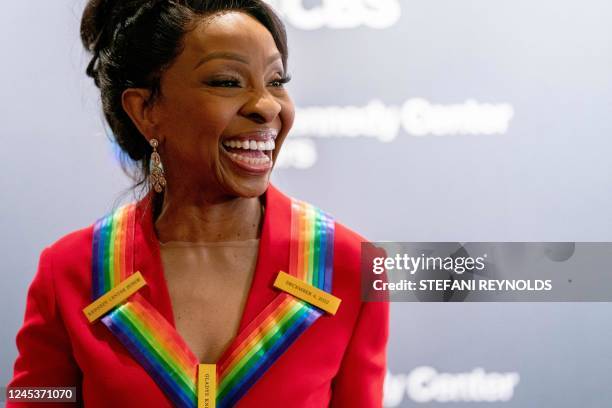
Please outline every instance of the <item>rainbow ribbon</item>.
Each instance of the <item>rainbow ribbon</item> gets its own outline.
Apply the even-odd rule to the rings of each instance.
[[[133,249],[134,239],[135,213],[136,205],[132,203],[119,208],[112,213],[102,218],[95,223],[93,230],[93,240],[92,287],[94,300],[106,293],[134,272],[134,253]]]
[[[178,332],[168,322],[144,297],[137,293],[127,301],[117,307],[103,317],[102,321],[151,376],[176,407],[197,408],[197,389],[196,385],[198,361]],[[307,328],[311,326],[324,312],[316,307],[281,291],[234,340],[217,364],[217,406],[221,408],[234,406],[269,368]],[[292,199],[290,258],[289,273],[320,289],[332,292],[334,220],[321,210],[307,203]],[[92,278],[94,301],[134,272],[134,254],[135,204],[129,204],[100,219],[94,226]]]
[[[305,302],[285,293],[281,293],[240,333],[225,354],[217,368],[219,381],[217,392],[217,403],[219,407],[232,407],[294,341],[323,314],[321,310]],[[290,259],[289,273],[319,288],[330,292],[332,282],[334,221],[329,215],[309,204],[296,200],[292,200]]]

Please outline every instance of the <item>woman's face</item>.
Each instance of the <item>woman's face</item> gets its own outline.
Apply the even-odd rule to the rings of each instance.
[[[184,37],[184,50],[161,76],[161,96],[152,108],[157,122],[156,133],[161,142],[159,150],[170,190],[200,189],[212,199],[229,196],[254,197],[263,194],[268,186],[270,173],[282,143],[294,121],[294,106],[284,86],[285,73],[280,54],[270,33],[263,25],[249,15],[239,12],[227,12],[206,18]]]

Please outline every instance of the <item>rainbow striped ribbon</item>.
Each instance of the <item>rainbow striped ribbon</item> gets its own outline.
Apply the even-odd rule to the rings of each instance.
[[[334,222],[333,218],[321,210],[307,203],[293,199],[292,204],[291,231],[290,262],[289,273],[324,291],[331,292],[332,284]]]
[[[137,292],[130,299],[114,309],[102,318],[103,322],[151,376],[176,407],[193,408],[197,407],[197,389],[196,385],[198,360],[179,334],[155,308]],[[221,408],[234,406],[267,370],[301,334],[325,312],[283,291],[239,334],[217,364],[217,406]],[[334,220],[321,210],[307,203],[292,199],[290,258],[289,273],[323,290],[332,292]],[[129,204],[100,219],[94,226],[92,271],[94,301],[134,272],[134,250],[135,204]]]
[[[121,207],[109,215],[102,218],[95,223],[93,231],[93,257],[92,268],[93,276],[92,287],[94,300],[101,296],[124,280],[134,271],[133,245],[134,239],[135,211],[136,205],[132,203]]]
[[[280,293],[238,336],[226,352],[217,368],[219,381],[217,392],[217,405],[222,408],[233,406],[294,341],[323,314],[321,310],[286,293]],[[331,292],[333,267],[333,249],[334,221],[329,215],[309,204],[293,199],[292,204],[290,258],[289,273],[319,288]]]
[[[137,292],[130,299],[114,309],[102,318],[103,322],[153,378],[174,404],[179,407],[196,407],[196,375],[198,361],[179,334],[155,308]],[[114,287],[134,272],[134,240],[136,205],[132,203],[122,207],[96,222],[93,232],[93,249],[94,259],[92,267],[93,296],[95,300]]]

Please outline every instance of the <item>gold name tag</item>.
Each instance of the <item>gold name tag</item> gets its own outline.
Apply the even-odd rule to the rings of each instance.
[[[342,300],[331,294],[313,286],[297,278],[282,271],[281,270],[275,279],[274,286],[329,313],[335,315]]]
[[[139,270],[128,277],[128,278],[83,309],[83,311],[90,323],[92,323],[112,309],[124,301],[146,284],[146,283]]]
[[[198,408],[215,408],[216,404],[216,364],[199,364],[198,369],[198,388],[197,390],[198,394],[197,403]]]

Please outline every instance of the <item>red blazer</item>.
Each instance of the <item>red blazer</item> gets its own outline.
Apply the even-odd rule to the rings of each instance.
[[[101,322],[90,324],[81,310],[92,301],[92,226],[67,235],[42,252],[37,273],[29,288],[24,322],[15,339],[19,353],[14,365],[14,377],[8,386],[76,386],[85,407],[171,407],[171,403],[149,375]],[[343,300],[335,316],[323,315],[290,346],[238,403],[237,407],[381,407],[383,383],[386,367],[386,346],[388,335],[388,303],[366,303],[361,301],[360,274],[360,243],[365,239],[336,221],[334,240],[334,257],[333,294]],[[240,325],[239,332],[278,294],[272,283],[279,270],[288,271],[291,208],[289,198],[270,185],[265,194],[266,208],[256,269]],[[163,272],[158,243],[154,230],[149,195],[137,203],[137,224],[135,232],[135,264],[148,284],[138,291],[174,326],[170,299]],[[8,403],[6,407],[26,407],[25,403]],[[61,404],[44,404],[50,407]],[[64,406],[74,407],[73,403]]]

